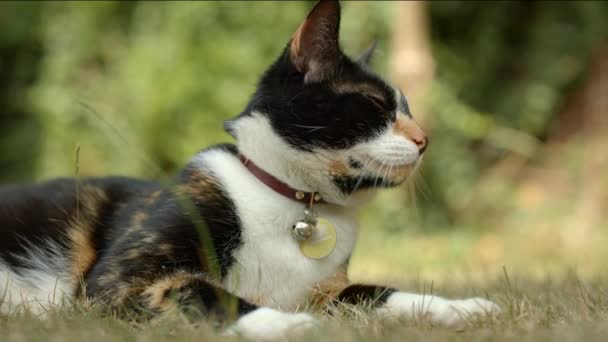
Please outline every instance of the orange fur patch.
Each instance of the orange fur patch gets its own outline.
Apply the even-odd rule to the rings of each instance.
[[[185,272],[179,272],[177,273],[166,276],[155,281],[144,289],[143,293],[150,308],[166,311],[177,308],[177,303],[173,302],[167,295],[172,290],[178,289],[183,287],[196,278],[193,275]]]
[[[159,197],[161,193],[161,189],[150,194],[144,201],[146,205],[151,205],[155,203]]]
[[[70,252],[71,268],[71,278],[75,288],[78,288],[83,279],[83,275],[92,267],[96,260],[96,251],[93,242],[93,233],[94,225],[98,218],[100,208],[108,199],[104,191],[101,189],[91,185],[84,185],[78,189],[77,206],[77,210],[74,217],[69,221],[69,227],[66,234],[71,244]]]
[[[207,174],[197,171],[193,171],[189,176],[188,182],[186,184],[178,186],[178,193],[191,195],[193,199],[203,200],[208,198],[212,198],[220,195],[216,189],[218,187],[217,180],[213,177]]]
[[[383,94],[380,90],[373,86],[369,84],[361,83],[338,83],[331,86],[336,92],[341,93],[357,93],[366,96],[372,97],[377,99],[382,102],[387,102]]]
[[[124,259],[129,260],[135,260],[141,257],[142,254],[139,249],[133,248],[129,250],[125,253]]]
[[[131,229],[141,229],[143,221],[147,219],[149,216],[147,213],[143,212],[138,212],[134,214],[133,217],[131,224]]]
[[[89,230],[74,228],[69,233],[72,244],[71,254],[72,262],[72,279],[76,286],[82,281],[83,276],[92,266],[96,260],[96,252],[92,240],[92,232]]]
[[[334,161],[330,163],[329,168],[329,174],[332,176],[344,176],[348,174],[349,170],[348,166],[344,163],[339,161]]]
[[[413,119],[409,118],[402,114],[398,114],[397,119],[394,125],[393,130],[394,134],[402,136],[410,140],[417,140],[419,141],[424,139],[425,135],[423,131]]]
[[[290,45],[290,55],[292,59],[294,59],[298,57],[300,53],[300,43],[301,35],[305,25],[305,23],[302,23],[295,32],[292,37],[292,41]]]
[[[171,254],[173,251],[173,247],[171,244],[167,243],[161,243],[161,244],[157,246],[158,250],[163,253],[167,254]]]
[[[316,310],[320,310],[323,306],[327,305],[330,301],[338,296],[349,284],[347,273],[347,265],[342,265],[339,270],[330,277],[319,283],[314,287],[310,302],[311,306]]]

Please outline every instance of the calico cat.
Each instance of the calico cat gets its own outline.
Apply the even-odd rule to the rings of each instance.
[[[59,179],[39,184],[0,187],[0,293],[5,294],[0,311],[6,313],[25,307],[34,312],[43,312],[47,306],[84,296],[117,311],[129,307],[151,315],[175,309],[188,308],[219,317],[227,314],[226,299],[235,304],[238,317],[228,331],[254,338],[281,336],[296,327],[315,325],[316,319],[308,313],[298,312],[328,280],[335,279],[348,261],[357,238],[356,210],[378,189],[401,185],[419,164],[429,140],[413,120],[403,94],[370,71],[366,65],[373,51],[368,51],[357,61],[343,54],[338,43],[340,3],[322,0],[313,8],[280,55],[261,78],[257,90],[242,113],[224,125],[237,143],[212,146],[198,153],[179,173],[173,186],[123,177],[74,179]],[[496,304],[484,299],[450,300],[434,296],[412,294],[377,286],[353,285],[334,288],[332,300],[353,303],[372,301],[374,310],[393,317],[427,314],[434,323],[449,325],[461,324],[469,315],[499,312]],[[310,240],[322,224],[330,238],[321,242]]]

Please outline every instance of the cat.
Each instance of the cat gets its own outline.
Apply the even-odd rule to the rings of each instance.
[[[368,69],[373,47],[356,60],[346,57],[339,45],[340,5],[338,1],[320,0],[310,12],[277,59],[262,76],[256,90],[243,112],[225,123],[225,129],[235,138],[236,144],[221,144],[201,150],[177,175],[172,186],[124,177],[57,179],[38,184],[2,186],[0,192],[0,293],[5,293],[0,313],[26,310],[41,314],[50,306],[82,297],[90,298],[117,312],[127,307],[149,315],[188,308],[220,319],[228,314],[227,302],[231,302],[238,316],[226,332],[252,338],[280,337],[295,329],[315,327],[318,318],[300,310],[326,282],[337,279],[330,300],[349,303],[372,302],[372,309],[388,317],[413,317],[424,313],[435,323],[450,326],[462,324],[469,315],[493,314],[501,309],[493,302],[480,298],[451,300],[435,296],[414,294],[380,286],[346,284],[344,270],[356,242],[358,226],[355,217],[357,209],[381,189],[401,185],[419,165],[429,140],[413,119],[403,93]],[[335,239],[311,253],[303,249],[322,218]],[[296,224],[304,224],[303,236],[294,235]]]

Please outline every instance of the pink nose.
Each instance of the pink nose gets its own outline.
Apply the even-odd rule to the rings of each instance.
[[[422,154],[426,149],[427,148],[429,139],[424,135],[417,137],[412,137],[411,140],[417,145],[419,149],[419,153]]]
[[[416,144],[419,149],[419,153],[421,154],[425,151],[428,144],[428,139],[423,131],[417,124],[414,120],[404,115],[400,115],[395,123],[394,130],[395,134],[400,135],[410,140]]]

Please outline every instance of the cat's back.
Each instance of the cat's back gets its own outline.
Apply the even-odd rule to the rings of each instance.
[[[74,296],[82,277],[91,267],[118,225],[114,222],[118,216],[117,213],[131,202],[155,192],[160,186],[152,182],[122,177],[107,177],[109,178],[58,179],[32,184],[0,185],[0,289],[7,299],[0,306],[0,312],[11,311],[23,306],[23,298],[47,304],[60,302],[64,296]],[[29,308],[36,312],[45,310],[39,304]]]
[[[63,178],[32,184],[12,184],[0,186],[0,241],[0,251],[4,249],[2,245],[6,238],[16,233],[25,239],[31,233],[37,233],[38,237],[46,235],[53,236],[70,221],[80,217],[86,218],[92,215],[99,219],[101,215],[111,214],[121,203],[125,203],[131,200],[136,196],[143,195],[157,190],[160,186],[153,182],[124,177],[108,177],[104,178],[87,178],[81,179]]]
[[[63,178],[32,184],[13,184],[0,186],[0,262],[8,267],[23,268],[29,267],[27,258],[34,252],[41,254],[59,248],[69,248],[76,235],[86,232],[104,235],[112,228],[110,221],[117,210],[138,196],[143,196],[156,190],[159,186],[152,182],[123,177],[77,179]],[[101,245],[94,248],[99,249]]]

